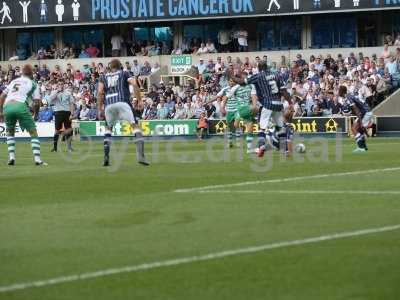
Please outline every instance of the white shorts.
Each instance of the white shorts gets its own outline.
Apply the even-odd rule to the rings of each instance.
[[[123,102],[119,102],[112,104],[108,105],[105,109],[105,116],[106,122],[108,126],[113,126],[119,121],[126,121],[130,123],[131,124],[136,124],[136,120],[135,119],[131,108],[127,103]]]
[[[363,127],[367,128],[371,124],[373,117],[373,116],[372,112],[367,112],[364,116],[361,122]]]
[[[282,128],[284,125],[283,119],[283,115],[282,111],[274,111],[264,108],[262,108],[260,116],[260,129],[265,130],[269,128],[272,124],[272,122],[277,126]]]

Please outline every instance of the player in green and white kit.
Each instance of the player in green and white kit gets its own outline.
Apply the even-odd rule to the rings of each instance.
[[[222,103],[221,111],[226,114],[226,120],[228,128],[228,137],[229,147],[233,147],[233,139],[235,135],[237,141],[240,137],[240,133],[238,130],[239,125],[239,121],[237,113],[237,103],[236,98],[227,96],[230,92],[231,88],[237,84],[235,82],[232,77],[229,81],[229,85],[221,90],[217,95],[217,97],[222,97],[223,100]]]
[[[253,144],[253,124],[255,113],[257,112],[258,106],[257,94],[254,86],[246,83],[245,79],[245,75],[246,74],[242,73],[233,79],[236,85],[230,89],[230,91],[227,96],[230,99],[235,99],[236,105],[236,114],[235,118],[237,122],[241,120],[245,121],[246,129],[246,137],[247,153],[254,153]]]
[[[32,80],[33,76],[33,70],[31,65],[25,65],[22,70],[22,76],[12,81],[3,92],[0,96],[0,123],[5,119],[7,134],[7,141],[9,157],[8,165],[15,165],[15,133],[16,123],[18,122],[21,129],[28,131],[31,137],[31,143],[35,164],[39,166],[48,165],[41,160],[40,149],[40,141],[39,141],[35,123],[29,109],[28,102],[34,100],[36,104],[41,98],[37,84]]]

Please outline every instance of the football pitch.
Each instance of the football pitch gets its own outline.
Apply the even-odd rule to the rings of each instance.
[[[338,142],[334,139],[306,140],[307,153],[287,158],[278,153],[267,154],[263,161],[242,152],[242,148],[226,149],[223,140],[150,142],[145,145],[151,167],[143,167],[136,163],[134,144],[121,141],[113,143],[112,167],[102,168],[102,140],[75,142],[75,153],[67,154],[63,146],[59,153],[50,153],[51,143],[42,143],[42,157],[50,166],[34,167],[29,142],[17,142],[17,166],[7,167],[7,145],[0,143],[0,300],[26,299],[33,300],[171,299],[175,300],[208,299],[338,300],[400,299],[400,139],[376,138],[369,140],[369,152],[353,155],[354,141],[346,138]]]

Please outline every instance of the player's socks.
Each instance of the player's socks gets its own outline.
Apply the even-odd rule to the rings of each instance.
[[[53,138],[53,147],[52,152],[57,152],[58,148],[58,145],[59,135],[60,134],[56,133]]]
[[[241,133],[240,131],[236,131],[235,134],[235,138],[237,147],[240,147],[241,145],[240,141],[241,137]]]
[[[247,150],[250,151],[253,149],[253,134],[251,133],[247,133],[246,136],[246,140]]]
[[[42,164],[41,156],[40,145],[40,140],[36,137],[31,139],[31,143],[32,151],[34,156],[34,160],[37,165],[40,164]]]
[[[258,134],[258,141],[257,143],[258,147],[257,156],[261,158],[262,156],[263,158],[266,148],[266,135],[264,131],[260,131]]]
[[[234,132],[232,132],[231,129],[228,133],[228,144],[231,149],[233,146],[233,144]]]
[[[280,148],[280,140],[276,134],[275,135],[275,131],[268,131],[268,136],[270,144],[272,145],[275,150],[279,150]]]
[[[265,148],[266,140],[266,136],[265,132],[261,131],[258,134],[258,141],[257,143],[259,148]]]
[[[73,136],[72,131],[70,134],[69,132],[66,136],[66,138],[67,150],[71,152],[73,151],[72,144],[72,138]]]
[[[15,162],[15,139],[14,137],[7,137],[7,142],[9,158],[9,163],[12,162],[14,162],[13,165]]]
[[[362,146],[363,149],[368,150],[366,143],[366,138],[365,134],[362,134],[361,142]]]
[[[148,166],[149,164],[146,160],[144,152],[144,139],[142,133],[139,131],[135,133],[136,141],[136,146],[137,160],[140,164]]]
[[[282,127],[278,132],[277,130],[276,138],[277,136],[278,144],[278,149],[283,149],[285,152],[287,149],[287,132],[285,127]]]
[[[357,133],[356,137],[355,135],[356,145],[357,143],[358,148],[363,149],[365,149],[366,146],[365,141],[365,136],[363,134],[359,133]]]
[[[109,164],[109,157],[111,145],[111,133],[106,133],[104,137],[104,166],[108,166]]]

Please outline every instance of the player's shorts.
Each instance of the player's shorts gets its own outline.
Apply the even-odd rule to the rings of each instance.
[[[26,103],[18,102],[10,103],[6,104],[4,108],[4,112],[6,127],[11,129],[15,129],[17,121],[21,129],[29,131],[36,129],[36,126],[29,108]]]
[[[55,115],[55,130],[59,131],[60,130],[64,127],[64,129],[71,129],[72,125],[72,123],[70,119],[71,113],[72,112],[66,111],[58,111],[54,113]]]
[[[371,112],[367,112],[363,117],[361,121],[363,127],[367,128],[371,123],[373,118],[373,113]]]
[[[245,121],[246,122],[253,122],[253,114],[250,106],[248,105],[246,106],[242,106],[238,108],[238,112],[239,118]]]
[[[113,126],[119,121],[125,121],[130,123],[131,124],[136,124],[136,119],[135,119],[131,108],[128,103],[122,102],[119,102],[108,105],[105,109],[105,116],[106,122],[108,126]]]
[[[271,127],[271,120],[276,126],[280,127],[284,127],[283,116],[283,112],[281,111],[274,111],[267,109],[263,107],[260,114],[260,119],[259,121],[260,125],[260,129],[265,130]]]
[[[237,120],[239,119],[239,117],[237,111],[228,111],[226,116],[226,120],[228,124],[232,123]]]

